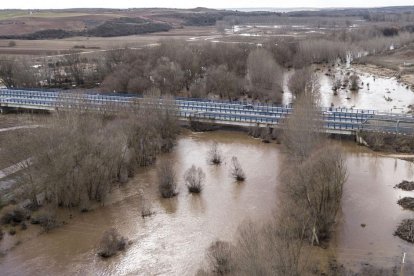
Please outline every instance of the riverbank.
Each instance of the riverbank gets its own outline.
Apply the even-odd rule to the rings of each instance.
[[[367,63],[353,63],[352,66],[355,69],[361,72],[363,72],[380,77],[391,78],[395,78],[400,82],[410,87],[413,91],[414,93],[414,73],[410,72],[401,71],[401,70],[394,68],[386,67],[378,65]]]

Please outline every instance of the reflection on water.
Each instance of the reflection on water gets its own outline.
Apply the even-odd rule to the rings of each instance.
[[[173,199],[160,199],[157,192],[155,167],[141,169],[133,181],[124,186],[114,190],[107,205],[89,213],[76,215],[72,220],[67,217],[68,225],[25,242],[0,259],[0,275],[115,275],[138,274],[193,275],[203,262],[206,248],[214,239],[234,240],[237,228],[244,219],[251,218],[260,223],[270,216],[276,205],[276,186],[283,155],[278,145],[261,143],[243,133],[224,131],[208,133],[194,133],[183,135],[172,153],[161,156],[173,163],[177,173],[179,195]],[[334,240],[329,251],[349,265],[362,262],[372,262],[379,265],[396,265],[402,252],[406,252],[414,256],[412,246],[392,235],[397,224],[404,218],[412,216],[410,212],[402,210],[396,203],[399,197],[408,193],[393,188],[400,180],[413,178],[413,167],[409,162],[378,156],[352,144],[344,143],[349,171],[349,178],[345,188],[343,206]],[[102,260],[96,256],[95,248],[103,232],[111,226],[117,227],[121,233],[133,241],[132,245],[124,252],[108,260]],[[206,174],[206,187],[200,195],[189,194],[184,185],[182,175],[192,164],[202,167]],[[233,155],[237,156],[247,174],[247,181],[241,184],[235,183],[229,174],[229,163]],[[225,157],[224,165],[220,166],[207,165],[206,154],[213,140],[218,142]],[[156,215],[143,219],[140,215],[139,189],[144,189],[145,198],[151,202]],[[367,224],[364,229],[360,224]]]
[[[400,264],[402,255],[405,251],[410,256],[410,260],[414,260],[414,246],[392,235],[398,224],[405,218],[413,217],[413,211],[404,210],[396,203],[399,198],[410,195],[411,193],[392,188],[402,180],[413,179],[413,163],[397,159],[378,156],[371,153],[352,153],[348,151],[347,162],[349,173],[348,181],[345,187],[342,205],[342,211],[339,222],[336,228],[337,233],[331,247],[335,250],[340,261],[348,265],[365,263],[369,263],[379,266],[392,266]]]

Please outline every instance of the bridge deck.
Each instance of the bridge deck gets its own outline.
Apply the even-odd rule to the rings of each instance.
[[[152,100],[148,100],[139,95],[100,94],[94,93],[80,94],[64,91],[48,91],[28,90],[0,89],[0,107],[54,111],[59,109],[86,108],[97,110],[110,110],[114,111],[135,105],[164,104],[161,99],[156,103]],[[283,106],[260,104],[248,104],[241,102],[230,102],[215,100],[197,99],[175,98],[174,103],[178,110],[177,115],[184,120],[194,120],[202,122],[212,122],[224,124],[241,125],[277,126],[282,120],[292,114],[293,110],[292,106]],[[321,113],[326,131],[330,133],[343,133],[348,134],[360,130],[389,132],[393,133],[414,134],[414,117],[410,115],[382,113],[374,110],[339,108],[321,108]]]

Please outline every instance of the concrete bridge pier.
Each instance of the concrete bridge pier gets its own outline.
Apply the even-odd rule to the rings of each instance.
[[[355,136],[357,144],[362,145],[369,147],[369,145],[368,144],[360,134],[360,131],[357,131],[355,134]]]

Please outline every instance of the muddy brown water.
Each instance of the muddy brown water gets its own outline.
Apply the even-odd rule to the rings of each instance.
[[[278,173],[283,161],[283,153],[280,146],[273,144],[265,144],[240,132],[218,131],[207,133],[187,133],[181,136],[173,152],[160,157],[171,160],[177,172],[179,195],[173,199],[160,199],[157,192],[155,166],[141,169],[137,176],[126,185],[114,190],[106,206],[84,214],[75,213],[74,219],[65,218],[68,224],[49,233],[36,236],[35,226],[30,226],[28,232],[18,234],[12,238],[7,235],[0,245],[3,249],[19,239],[25,240],[0,259],[0,275],[194,275],[203,263],[206,248],[217,238],[230,241],[236,238],[237,227],[245,220],[250,218],[257,223],[265,222],[274,210],[277,198],[276,190]],[[402,252],[407,252],[407,261],[414,258],[413,246],[391,235],[402,218],[414,216],[412,212],[402,210],[396,203],[399,197],[410,193],[394,189],[393,186],[403,179],[413,179],[414,167],[408,162],[392,158],[378,156],[351,143],[343,143],[349,170],[349,176],[344,195],[343,206],[332,245],[327,251],[349,266],[365,262],[386,266],[399,264]],[[113,226],[133,242],[125,251],[107,260],[100,259],[96,254],[96,247],[103,232]],[[182,179],[184,171],[193,164],[202,167],[207,176],[205,187],[201,195],[192,195],[187,192]],[[237,156],[247,174],[247,181],[241,184],[234,182],[229,173],[229,161],[233,155]],[[207,163],[207,152],[213,140],[218,142],[226,159],[222,166],[212,166]],[[140,217],[139,189],[144,189],[145,197],[152,202],[154,216],[144,219]]]

